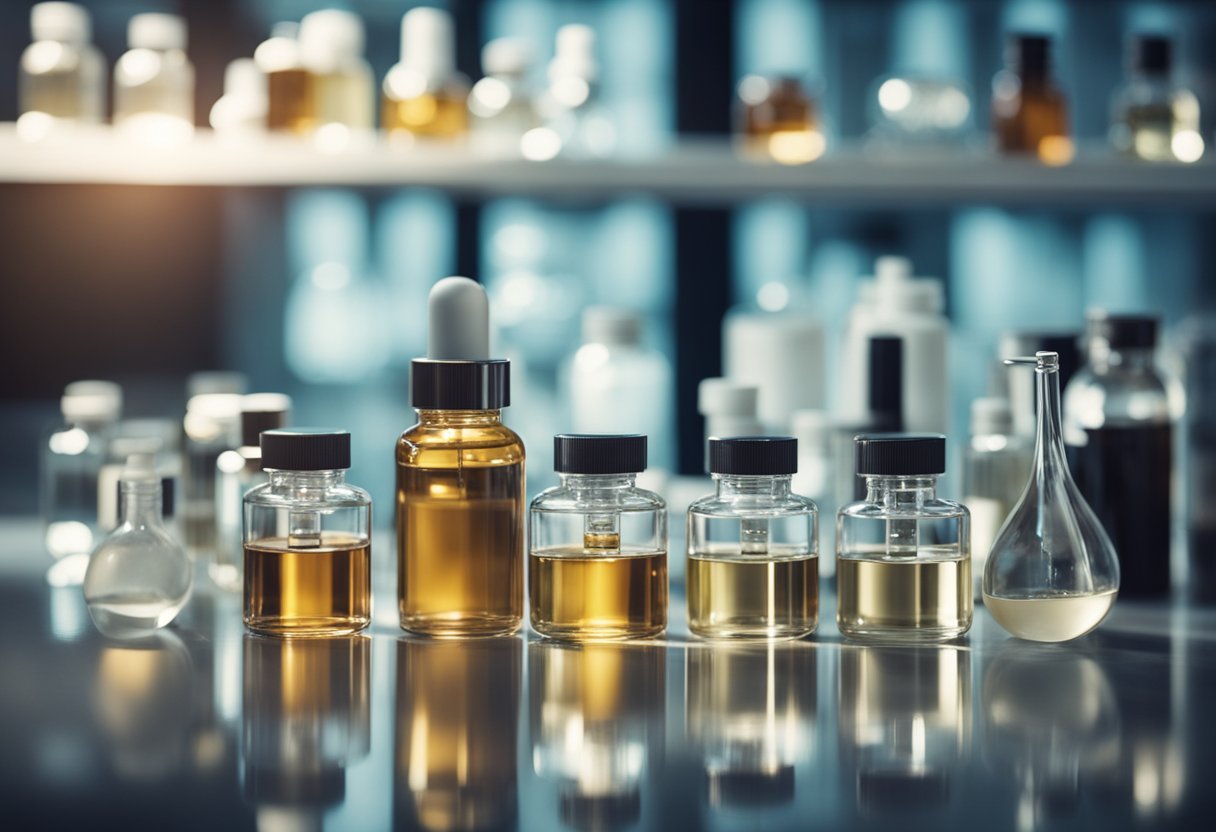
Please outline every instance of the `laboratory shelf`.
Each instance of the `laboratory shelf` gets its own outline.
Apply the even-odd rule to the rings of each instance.
[[[29,143],[21,139],[13,124],[0,125],[0,183],[143,185],[241,187],[339,186],[362,188],[428,187],[473,197],[518,195],[590,201],[640,193],[683,205],[727,205],[763,197],[786,197],[810,204],[871,208],[972,204],[1078,207],[1216,207],[1216,163],[1209,158],[1193,165],[1150,165],[1119,158],[1101,148],[1082,151],[1071,165],[1051,168],[1032,161],[998,158],[977,150],[893,155],[857,149],[843,149],[808,165],[788,166],[740,159],[726,139],[687,139],[654,156],[605,160],[558,159],[540,162],[479,156],[462,147],[399,146],[383,141],[351,143],[328,152],[308,142],[271,136],[239,144],[223,141],[209,131],[199,131],[192,140],[172,146],[139,145],[104,127]]]

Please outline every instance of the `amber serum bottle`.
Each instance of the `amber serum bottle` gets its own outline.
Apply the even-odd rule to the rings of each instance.
[[[411,396],[420,422],[403,433],[396,445],[397,495],[398,598],[401,627],[412,632],[439,637],[461,637],[510,634],[521,626],[523,610],[525,495],[523,442],[501,419],[501,410],[509,404],[509,361],[489,359],[489,304],[482,286],[465,277],[450,277],[438,282],[429,295],[428,357],[412,361]]]

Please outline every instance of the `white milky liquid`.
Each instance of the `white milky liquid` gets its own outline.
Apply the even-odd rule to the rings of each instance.
[[[1114,590],[1095,594],[1059,595],[1032,598],[1001,598],[984,594],[984,603],[996,621],[1010,634],[1023,639],[1042,642],[1059,642],[1081,637],[1097,627],[1106,616],[1114,603],[1118,591]]]

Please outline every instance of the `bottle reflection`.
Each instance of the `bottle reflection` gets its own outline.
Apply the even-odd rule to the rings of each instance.
[[[608,643],[588,643],[575,646],[544,642],[531,644],[529,681],[532,758],[536,775],[558,785],[560,819],[568,827],[579,830],[613,829],[636,823],[642,815],[642,788],[648,776],[660,766],[664,739],[665,649],[657,646]]]
[[[345,767],[369,753],[370,743],[370,640],[365,638],[284,639],[244,636],[243,752],[245,797],[256,806],[257,826],[263,832],[321,829],[323,813],[345,799]]]
[[[794,643],[735,647],[721,646],[687,650],[686,691],[686,713],[688,736],[703,758],[708,786],[708,797],[711,808],[762,807],[791,803],[795,793],[795,765],[809,753],[816,707],[815,650]]]
[[[950,800],[950,779],[970,752],[972,721],[970,653],[958,647],[877,646],[842,649],[840,673],[840,720],[842,764],[856,768],[857,806],[865,816],[894,817],[912,807],[942,809]]]
[[[1025,643],[1010,643],[1000,652],[984,674],[983,685],[986,743],[996,765],[1013,773],[1018,789],[1016,827],[1027,831],[1078,813],[1081,782],[1085,777],[1109,766],[1117,757],[1121,729],[1118,708],[1109,680],[1099,664],[1079,651],[1056,646],[1040,647]]]
[[[113,751],[115,768],[121,777],[154,782],[179,771],[186,757],[192,714],[193,666],[189,652],[179,637],[171,631],[160,630],[140,639],[106,642],[100,653],[94,702],[99,725]]]
[[[521,680],[522,644],[516,637],[465,641],[401,639],[397,646],[397,686],[394,793],[394,829],[475,830],[513,828],[518,814],[516,743]]]

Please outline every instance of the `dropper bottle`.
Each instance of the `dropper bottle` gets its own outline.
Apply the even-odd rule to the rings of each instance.
[[[432,287],[428,303],[428,356],[412,361],[411,396],[420,421],[402,434],[396,446],[397,494],[398,599],[401,627],[420,634],[451,637],[500,635],[515,632],[522,622],[523,606],[525,496],[523,440],[502,423],[501,411],[510,401],[509,360],[489,358],[489,308],[484,288],[466,277],[447,277]]]

